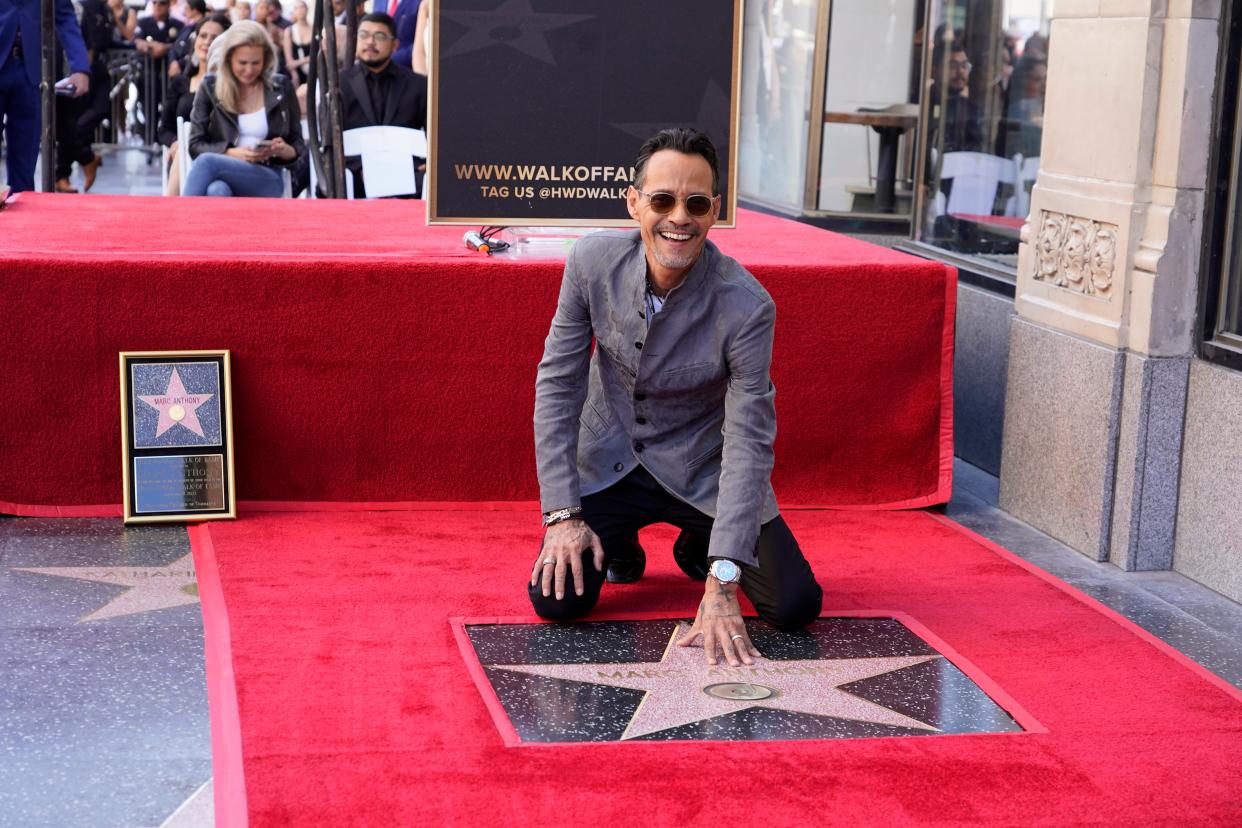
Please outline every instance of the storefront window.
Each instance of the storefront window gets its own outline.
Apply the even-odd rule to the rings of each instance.
[[[926,136],[918,161],[921,165],[920,215],[915,230],[916,238],[944,250],[985,259],[1002,268],[1016,268],[1019,231],[1029,212],[1030,194],[1039,168],[1052,0],[930,0],[931,40],[924,52],[928,65],[924,77]]]
[[[803,208],[809,135],[807,121],[814,73],[815,43],[820,2],[816,0],[749,0],[745,1],[739,167],[739,194],[744,198],[797,211]]]
[[[918,105],[921,76],[924,0],[832,0],[830,16],[818,209],[824,211],[858,214],[895,214],[909,218],[912,210],[913,157],[917,145]]]
[[[1217,194],[1208,204],[1209,255],[1205,267],[1205,341],[1203,355],[1207,358],[1242,370],[1242,10],[1236,7],[1226,10],[1222,25],[1223,38],[1218,75],[1219,81],[1214,149],[1208,181],[1218,180],[1227,186],[1208,189]]]

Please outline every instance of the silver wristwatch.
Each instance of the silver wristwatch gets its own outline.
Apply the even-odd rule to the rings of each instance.
[[[741,573],[741,569],[734,561],[727,559],[718,559],[713,561],[710,567],[709,574],[724,584],[732,584],[740,581]]]

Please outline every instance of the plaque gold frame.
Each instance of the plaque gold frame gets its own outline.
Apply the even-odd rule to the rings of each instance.
[[[436,181],[439,108],[436,79],[440,49],[440,4],[436,3],[431,9],[432,47],[428,68],[429,122],[427,126],[428,140],[428,163],[425,177],[426,197],[426,224],[431,225],[496,225],[531,227],[540,226],[565,227],[633,227],[635,222],[631,218],[597,219],[511,217],[443,217],[437,213]],[[738,199],[739,116],[741,87],[740,63],[743,35],[743,0],[732,0],[733,24],[729,129],[730,135],[730,157],[726,180],[728,184],[728,219],[714,224],[716,228],[727,229],[735,228]]]
[[[124,524],[183,522],[236,518],[236,501],[234,467],[231,368],[231,352],[227,350],[140,351],[119,352],[119,387],[121,431],[123,498],[123,520]],[[221,368],[220,386],[224,397],[221,407],[222,431],[221,450],[224,454],[225,511],[193,512],[148,515],[135,513],[134,497],[131,489],[134,454],[130,449],[130,404],[127,372],[135,358],[146,360],[152,357],[169,363],[198,362],[204,359],[220,360]]]

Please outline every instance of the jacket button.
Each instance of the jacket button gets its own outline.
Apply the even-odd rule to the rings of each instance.
[[[613,467],[615,472],[621,472],[624,468],[624,464],[618,461]]]
[[[644,449],[644,444],[641,442],[636,442],[634,445],[634,451],[637,453],[641,453]]]
[[[643,401],[646,399],[646,395],[642,393],[637,393],[637,391],[634,395],[634,399],[637,401]]]
[[[644,425],[648,422],[646,418],[640,416],[636,418],[636,423],[640,425]]]
[[[639,350],[642,350],[643,346],[643,342],[641,341],[636,341],[634,344],[635,348]]]

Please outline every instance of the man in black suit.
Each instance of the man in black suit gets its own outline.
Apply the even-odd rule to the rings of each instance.
[[[346,130],[360,127],[385,125],[424,130],[426,119],[426,79],[391,60],[397,45],[395,21],[386,13],[370,13],[361,17],[358,27],[356,55],[357,63],[341,72],[342,128]],[[364,193],[362,187],[361,160],[355,157],[347,160],[347,166],[355,175],[355,192],[360,198]],[[416,169],[425,159],[414,159]]]

